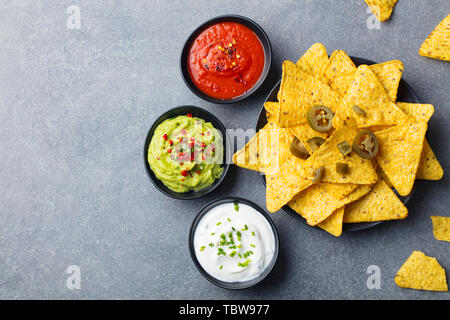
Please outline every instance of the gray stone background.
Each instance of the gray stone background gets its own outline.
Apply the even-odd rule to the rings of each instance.
[[[338,239],[302,224],[281,211],[272,215],[280,233],[281,251],[278,264],[272,275],[258,287],[236,292],[217,288],[202,277],[193,264],[188,253],[187,238],[190,225],[198,210],[209,201],[225,195],[240,195],[265,206],[265,190],[256,173],[232,167],[223,187],[207,197],[187,203],[167,198],[152,186],[144,169],[142,150],[147,131],[158,115],[175,105],[192,104],[205,108],[217,115],[228,128],[250,128],[255,126],[258,113],[269,90],[279,79],[283,59],[295,60],[314,42],[323,42],[330,53],[336,49],[345,49],[349,54],[379,61],[399,59],[405,63],[404,79],[415,89],[421,101],[434,104],[436,111],[430,123],[428,138],[446,172],[450,172],[448,140],[450,64],[422,57],[417,52],[424,39],[450,11],[449,0],[399,0],[390,21],[382,24],[380,30],[369,30],[366,25],[369,14],[364,0],[195,1],[139,0],[92,1],[0,0],[0,298],[64,299],[123,298],[167,299],[172,298],[213,299],[450,299],[450,294],[414,291],[397,287],[394,282],[395,273],[413,250],[422,250],[428,255],[436,257],[450,275],[450,244],[434,240],[430,215],[449,216],[450,198],[448,173],[440,182],[420,182],[409,206],[409,216],[405,221],[388,222],[369,230],[344,234]],[[200,100],[184,85],[179,72],[179,56],[185,40],[192,30],[209,18],[226,13],[240,14],[255,20],[267,33],[273,45],[273,69],[264,86],[250,99],[234,105],[215,105]],[[69,290],[66,285],[68,265],[80,265],[82,278],[80,290]],[[378,265],[381,270],[381,290],[369,290],[366,286],[368,265]],[[81,10],[81,30],[68,30],[66,7],[77,4]]]

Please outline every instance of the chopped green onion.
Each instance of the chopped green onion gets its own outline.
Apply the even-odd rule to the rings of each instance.
[[[218,226],[221,225],[221,222],[219,222],[215,224]]]
[[[254,249],[255,247],[255,245],[254,244],[250,244],[250,247],[251,245]]]
[[[236,251],[232,251],[229,255],[230,257],[234,257],[235,256],[237,252]]]
[[[238,263],[238,266],[243,267],[243,268],[248,267],[248,266],[251,261],[252,260],[248,259],[243,263]]]
[[[213,243],[209,243],[210,248],[211,247],[214,247],[214,244]]]
[[[200,251],[203,251],[205,248],[205,246],[201,246],[200,249]]]
[[[255,236],[255,232],[253,230],[252,232],[252,236]]]
[[[222,264],[219,269],[222,270],[223,266]]]
[[[231,219],[229,218],[226,219],[230,222],[231,222]]]
[[[237,213],[239,210],[239,205],[237,201],[234,201],[234,209]]]

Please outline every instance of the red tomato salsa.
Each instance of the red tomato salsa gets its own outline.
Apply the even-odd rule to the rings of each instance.
[[[256,34],[249,28],[239,23],[233,22],[223,22],[212,25],[200,33],[191,46],[188,58],[188,68],[191,79],[200,90],[209,96],[220,99],[230,99],[241,95],[248,91],[255,85],[262,73],[265,61],[265,55],[262,44]]]

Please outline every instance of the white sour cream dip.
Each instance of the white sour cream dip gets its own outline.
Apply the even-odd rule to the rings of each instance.
[[[275,250],[275,236],[270,224],[262,214],[250,206],[242,203],[232,202],[219,205],[213,208],[202,217],[196,228],[193,241],[196,258],[205,271],[215,278],[225,282],[242,282],[254,279],[262,273],[272,260]]]

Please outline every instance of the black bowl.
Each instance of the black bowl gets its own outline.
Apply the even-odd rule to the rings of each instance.
[[[401,79],[399,84],[397,101],[416,103],[421,103],[412,87],[404,80]],[[384,221],[379,221],[377,222],[344,224],[343,231],[359,231],[374,227],[382,223]],[[256,126],[256,133],[267,123],[266,113],[263,105],[260,112]],[[307,224],[305,219],[287,205],[281,207],[285,212],[292,216],[303,224]],[[273,101],[277,101],[277,94],[280,88],[281,80],[280,80],[271,91],[264,102]],[[352,61],[358,66],[363,64],[370,65],[374,64],[377,62],[363,58],[355,57],[351,57]],[[415,185],[412,191],[408,196],[400,196],[395,189],[394,191],[402,202],[406,205],[415,191]],[[265,174],[259,174],[264,185],[266,185]],[[317,230],[323,230],[319,228],[315,227]]]
[[[199,97],[209,102],[221,104],[228,104],[240,101],[252,95],[262,84],[268,75],[271,64],[272,50],[270,42],[268,37],[264,31],[260,26],[250,19],[242,16],[229,14],[231,15],[224,15],[213,18],[207,21],[197,28],[194,31],[188,38],[183,48],[181,55],[180,67],[183,80],[190,90]],[[192,80],[189,74],[188,67],[188,57],[190,48],[192,43],[201,32],[210,26],[221,22],[237,22],[251,29],[257,36],[261,42],[265,55],[265,64],[263,70],[259,79],[251,89],[245,93],[232,99],[220,99],[209,96],[198,89],[198,88]]]
[[[267,277],[273,269],[277,261],[279,250],[279,237],[275,225],[267,213],[260,207],[256,204],[246,199],[235,197],[226,197],[211,202],[207,204],[201,209],[191,225],[189,236],[189,249],[192,260],[202,275],[208,280],[214,284],[222,288],[235,290],[244,289],[255,286]],[[227,282],[219,280],[215,278],[205,271],[198,261],[195,252],[194,243],[194,235],[198,224],[204,215],[214,207],[226,203],[235,202],[246,204],[250,206],[262,214],[263,217],[267,220],[271,227],[275,238],[275,248],[272,260],[263,272],[257,278],[243,282]]]
[[[157,118],[147,134],[144,147],[144,161],[146,170],[151,181],[158,190],[170,197],[183,200],[188,200],[202,197],[208,194],[218,187],[218,186],[224,179],[228,171],[231,159],[229,139],[227,139],[226,130],[222,123],[211,113],[201,108],[193,106],[184,105],[173,108],[169,110]],[[151,169],[147,159],[148,159],[148,148],[154,133],[159,124],[160,124],[167,119],[181,115],[185,115],[189,113],[210,123],[222,134],[223,139],[224,157],[222,167],[223,165],[223,171],[220,177],[214,181],[212,185],[198,191],[191,191],[184,193],[180,193],[173,191],[163,184],[155,175]]]

